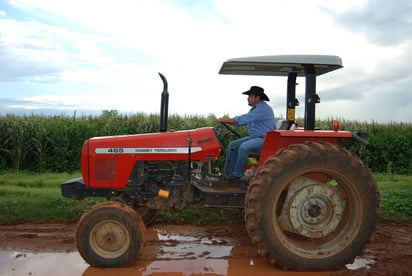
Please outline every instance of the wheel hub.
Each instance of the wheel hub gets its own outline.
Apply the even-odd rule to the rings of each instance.
[[[307,200],[303,203],[301,210],[301,216],[303,220],[307,223],[311,224],[315,224],[320,222],[324,219],[325,219],[326,214],[327,202],[325,202],[323,198],[318,197],[314,197]]]
[[[342,201],[339,192],[337,188],[326,183],[319,183],[309,179],[301,179],[298,181],[294,181],[290,188],[281,213],[280,222],[283,229],[289,231],[302,235],[309,238],[320,238],[329,234],[335,230],[341,220],[342,214]]]
[[[90,235],[90,243],[94,251],[99,255],[105,258],[115,258],[122,255],[127,249],[130,242],[130,238],[127,231],[124,226],[114,221],[103,221],[96,224],[93,228]]]

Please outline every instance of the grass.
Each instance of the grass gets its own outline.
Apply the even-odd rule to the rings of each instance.
[[[43,174],[37,175],[29,173],[20,172],[18,173],[6,173],[0,174],[0,224],[12,224],[21,222],[38,221],[64,221],[68,222],[77,220],[83,212],[101,200],[96,198],[91,198],[81,201],[77,201],[61,197],[60,184],[71,178],[79,177],[81,174]]]
[[[381,205],[382,219],[391,221],[395,221],[412,220],[412,176],[379,174],[380,175],[375,175],[378,185],[381,197]]]
[[[66,173],[54,174],[36,174],[21,172],[7,172],[0,174],[0,224],[10,224],[34,221],[61,221],[65,222],[76,221],[86,209],[105,199],[93,198],[88,198],[82,201],[77,201],[61,197],[60,184],[71,178],[79,177],[80,173],[70,174]],[[412,220],[412,176],[377,174],[375,175],[381,195],[381,204],[382,220],[391,221],[399,221]],[[156,223],[164,223],[183,224],[187,223],[199,225],[214,224],[234,223],[243,221],[242,210],[203,210],[188,208],[182,210],[170,211],[163,211],[158,215]]]

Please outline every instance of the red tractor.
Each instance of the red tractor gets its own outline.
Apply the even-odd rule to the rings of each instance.
[[[212,174],[211,163],[219,158],[222,151],[221,140],[227,133],[220,135],[216,129],[211,127],[180,131],[167,131],[168,97],[166,78],[160,74],[164,84],[162,96],[159,133],[91,138],[84,143],[81,155],[82,178],[69,180],[61,185],[63,196],[78,200],[88,197],[103,197],[109,200],[96,205],[83,214],[78,224],[76,239],[78,250],[84,259],[92,266],[116,267],[132,265],[139,257],[145,245],[145,225],[151,223],[160,209],[181,209],[189,206],[195,208],[243,208],[246,228],[250,237],[262,255],[281,268],[295,270],[333,270],[353,261],[368,242],[376,224],[379,213],[379,195],[376,182],[370,171],[357,156],[345,148],[357,142],[368,144],[359,134],[339,130],[337,125],[333,131],[315,129],[315,105],[321,101],[316,93],[316,77],[342,67],[342,61],[338,56],[310,55],[286,55],[229,59],[222,64],[219,74],[287,76],[286,118],[279,130],[269,131],[247,187],[237,187]],[[295,96],[296,77],[305,77],[305,112],[303,129],[295,126],[295,108],[299,103]]]

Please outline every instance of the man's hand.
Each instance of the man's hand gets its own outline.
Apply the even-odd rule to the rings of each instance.
[[[234,119],[230,118],[219,118],[218,121],[220,123],[226,123],[234,125],[236,124],[236,121]]]

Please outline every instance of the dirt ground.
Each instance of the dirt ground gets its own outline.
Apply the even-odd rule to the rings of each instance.
[[[412,221],[399,223],[381,223],[361,257],[361,259],[371,261],[367,266],[354,270],[346,269],[339,274],[350,275],[412,275]],[[195,235],[200,238],[209,237],[213,244],[219,243],[229,247],[233,242],[233,247],[242,248],[236,252],[231,251],[230,256],[234,256],[247,259],[259,258],[257,251],[252,249],[253,245],[247,235],[244,225],[203,226],[154,225],[147,228],[147,242],[143,259],[152,260],[159,258],[167,258],[160,249],[154,250],[154,248],[161,248],[160,244],[165,243],[161,236],[171,232],[179,234],[166,241],[168,247],[179,248],[179,243],[185,240],[178,237],[186,237]],[[0,226],[0,250],[23,252],[76,252],[74,241],[76,224],[50,223],[30,223],[16,225]],[[194,254],[187,252],[183,255],[193,259]],[[206,250],[201,254],[213,254]],[[186,239],[186,244],[183,248],[188,248]],[[194,245],[191,250],[196,250]]]

